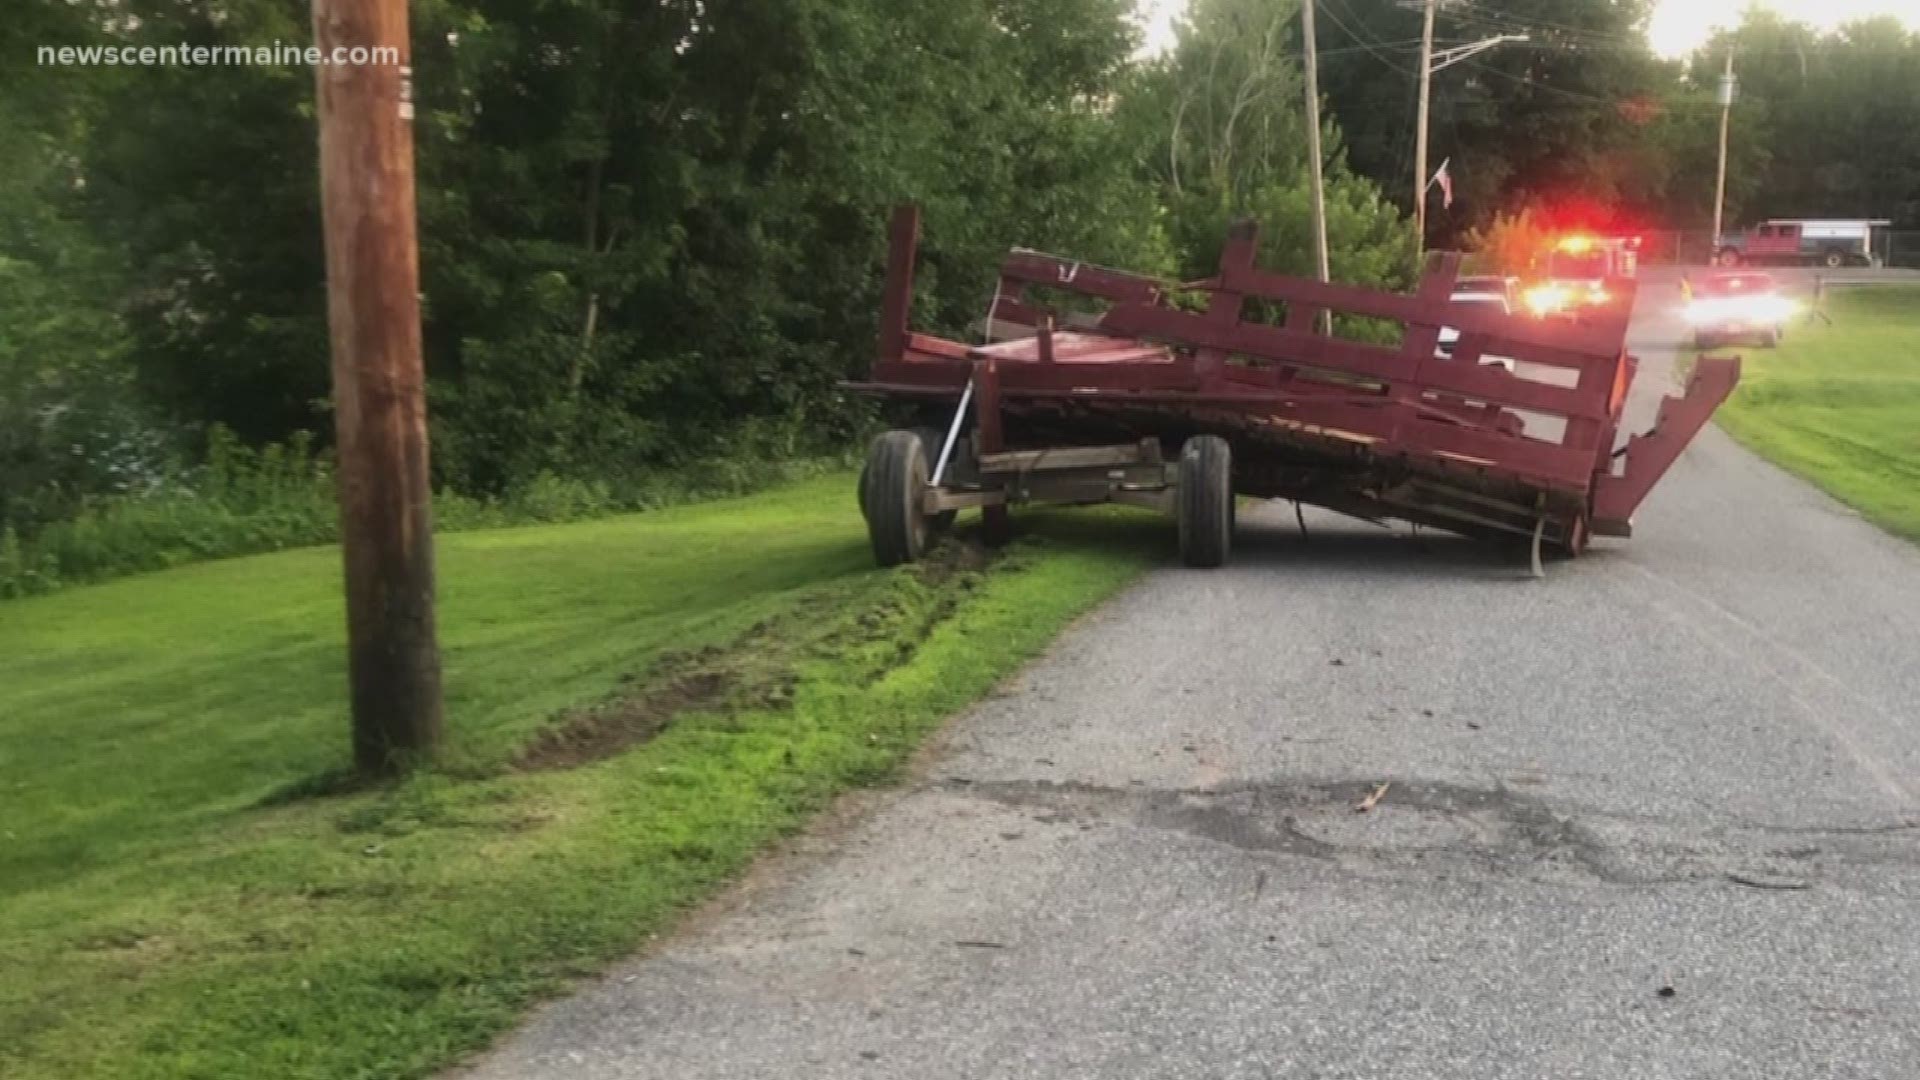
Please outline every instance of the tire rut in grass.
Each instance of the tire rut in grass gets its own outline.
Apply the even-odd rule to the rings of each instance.
[[[535,735],[510,763],[519,772],[575,768],[606,759],[657,737],[684,715],[789,709],[801,678],[801,666],[826,661],[845,670],[852,685],[870,686],[909,661],[933,632],[955,613],[997,556],[969,541],[949,538],[919,564],[899,571],[878,596],[853,608],[841,609],[836,596],[820,594],[804,600],[792,610],[759,623],[727,644],[664,654],[643,674],[627,677],[624,689],[593,705],[567,711]]]

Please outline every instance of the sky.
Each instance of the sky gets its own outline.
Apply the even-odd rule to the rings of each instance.
[[[1655,51],[1670,58],[1684,55],[1705,42],[1716,26],[1737,24],[1742,11],[1756,0],[1658,0],[1648,33]],[[1772,9],[1785,17],[1825,28],[1854,19],[1880,14],[1896,14],[1910,24],[1920,28],[1920,0],[1758,0],[1759,6]],[[1171,42],[1171,22],[1188,0],[1139,0],[1148,24],[1149,49],[1157,51]],[[1497,0],[1484,5],[1498,10]]]

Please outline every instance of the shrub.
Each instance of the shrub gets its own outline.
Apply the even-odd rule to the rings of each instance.
[[[337,497],[331,460],[303,433],[285,443],[253,450],[218,426],[209,432],[205,465],[158,481],[136,494],[91,500],[72,516],[27,534],[0,527],[0,599],[34,595],[73,585],[194,562],[333,542],[338,539]],[[544,470],[492,500],[443,490],[434,496],[435,528],[443,532],[576,520],[741,494],[853,464],[853,453],[844,446],[815,446],[799,425],[750,420],[713,441],[728,451],[689,455],[683,463],[616,478],[575,478]]]
[[[337,534],[332,475],[325,459],[313,451],[309,436],[255,451],[240,444],[231,433],[217,427],[209,433],[206,465],[156,482],[137,494],[92,499],[70,518],[47,525],[24,540],[15,537],[0,553],[0,596],[28,595],[71,584],[207,559],[328,542]]]
[[[1486,226],[1469,232],[1464,241],[1469,254],[1465,262],[1465,270],[1470,273],[1495,274],[1522,276],[1531,272],[1537,259],[1551,244],[1550,230],[1529,208],[1513,213],[1500,213]]]

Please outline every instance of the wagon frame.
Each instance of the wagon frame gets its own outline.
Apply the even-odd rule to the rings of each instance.
[[[1530,538],[1537,569],[1542,546],[1577,556],[1593,535],[1629,536],[1635,509],[1738,382],[1738,358],[1701,358],[1683,395],[1662,400],[1654,427],[1615,446],[1638,362],[1623,348],[1635,290],[1632,280],[1611,283],[1615,302],[1580,322],[1540,321],[1450,302],[1461,260],[1456,253],[1435,253],[1411,295],[1279,275],[1256,266],[1257,228],[1248,221],[1230,231],[1216,276],[1183,285],[1018,248],[1005,258],[979,346],[914,331],[909,324],[920,223],[911,206],[895,210],[877,351],[867,379],[846,384],[852,391],[916,405],[923,425],[886,433],[873,443],[859,493],[878,561],[889,566],[919,557],[933,533],[959,509],[982,508],[990,533],[1005,532],[1007,506],[1025,502],[1132,502],[1169,512],[1180,524],[1183,556],[1190,565],[1219,565],[1230,551],[1235,495],[1296,500],[1367,520],[1397,519],[1473,536]],[[1333,315],[1399,325],[1397,345],[1337,336]],[[1061,311],[1040,296],[1045,290],[1097,311]],[[1435,353],[1442,326],[1460,331],[1450,357]]]

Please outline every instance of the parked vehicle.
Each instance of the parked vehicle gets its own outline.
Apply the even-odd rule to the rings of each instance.
[[[1820,265],[1832,269],[1848,266],[1878,266],[1880,239],[1891,223],[1883,219],[1771,219],[1755,228],[1716,239],[1715,264],[1726,267],[1749,265],[1805,266]]]
[[[1465,304],[1503,315],[1512,315],[1512,305],[1506,291],[1491,291],[1477,286],[1503,285],[1512,279],[1474,277],[1460,279],[1459,286],[1450,298],[1453,304]],[[1436,356],[1450,360],[1461,335],[1460,329],[1450,325],[1441,327],[1437,338]],[[1510,372],[1516,370],[1513,358],[1482,355],[1480,364],[1499,366]]]
[[[1523,305],[1521,281],[1518,277],[1503,275],[1466,275],[1459,278],[1456,285],[1456,299],[1460,294],[1473,293],[1489,293],[1498,295],[1503,299],[1509,311],[1519,310]]]
[[[1746,271],[1708,275],[1693,287],[1693,298],[1686,308],[1686,318],[1694,329],[1695,348],[1705,350],[1733,340],[1751,339],[1768,348],[1778,346],[1795,305],[1791,300],[1781,294],[1773,277],[1767,273]]]

